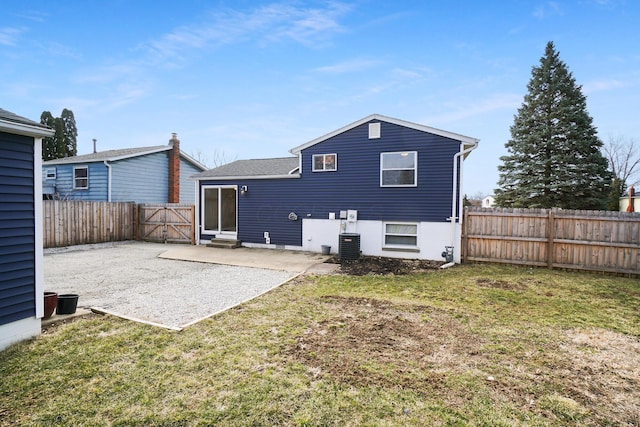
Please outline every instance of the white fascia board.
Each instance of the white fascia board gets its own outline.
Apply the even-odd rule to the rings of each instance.
[[[343,127],[306,143],[288,151],[292,154],[298,154],[303,150],[337,135],[373,120],[378,120],[414,129],[459,141],[466,145],[473,145],[479,143],[478,139],[455,133],[415,123],[393,118],[378,114],[373,114]]]
[[[197,181],[210,181],[243,180],[254,180],[275,179],[279,179],[300,178],[300,174],[289,174],[287,175],[275,175],[253,176],[233,176],[217,177],[213,176],[209,177],[191,177],[190,179]]]
[[[54,136],[55,132],[53,129],[49,129],[36,126],[18,123],[4,120],[0,120],[0,131],[4,131],[10,133],[38,138]]]

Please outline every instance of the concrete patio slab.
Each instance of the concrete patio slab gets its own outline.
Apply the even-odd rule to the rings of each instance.
[[[259,268],[299,273],[304,272],[319,264],[323,263],[331,257],[315,253],[298,251],[241,247],[234,249],[227,249],[213,248],[202,245],[196,246],[181,246],[169,246],[168,250],[159,255],[160,258],[237,266]]]

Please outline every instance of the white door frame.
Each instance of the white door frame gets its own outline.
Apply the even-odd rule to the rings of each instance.
[[[200,196],[201,203],[201,233],[204,234],[211,234],[220,235],[220,237],[237,239],[238,221],[238,185],[201,185],[201,198]],[[236,194],[235,199],[235,231],[232,232],[228,231],[220,230],[222,222],[222,189],[234,189]],[[205,209],[206,205],[205,194],[205,190],[209,190],[213,189],[218,189],[218,204],[217,208],[218,214],[218,230],[209,230],[205,228],[206,221],[205,218]]]

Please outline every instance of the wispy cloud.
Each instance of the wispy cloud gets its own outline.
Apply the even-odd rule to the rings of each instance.
[[[0,45],[9,46],[16,46],[20,35],[26,31],[26,29],[22,27],[18,28],[14,27],[5,27],[0,29]]]
[[[533,16],[541,20],[542,20],[551,16],[562,15],[563,11],[559,3],[553,1],[549,1],[538,7],[533,11]]]
[[[593,93],[595,92],[612,90],[626,87],[633,86],[633,82],[625,81],[613,78],[614,79],[605,79],[592,81],[587,83],[583,86],[583,90],[585,94]]]
[[[36,43],[37,47],[48,55],[55,57],[61,57],[73,59],[78,59],[82,56],[69,46],[60,43],[54,42],[47,42],[43,43]]]
[[[27,11],[27,12],[19,14],[15,14],[20,18],[25,19],[31,21],[39,23],[44,23],[49,15],[45,12],[41,11]]]
[[[337,74],[341,74],[361,71],[364,70],[369,69],[381,63],[382,62],[378,60],[374,60],[359,58],[317,68],[314,71],[322,73]]]
[[[522,95],[507,93],[494,94],[483,102],[477,104],[460,106],[450,111],[428,117],[424,119],[423,123],[432,123],[445,124],[455,122],[472,117],[479,116],[495,111],[507,109],[511,109],[515,111],[522,103]]]
[[[313,8],[297,7],[288,3],[276,3],[246,11],[236,11],[230,10],[212,13],[202,22],[179,27],[164,35],[143,45],[152,55],[161,60],[181,59],[185,53],[185,49],[197,49],[210,48],[250,40],[258,44],[283,42],[289,40],[308,46],[322,46],[335,34],[344,30],[343,26],[339,23],[339,19],[351,9],[349,5],[333,1],[324,8]]]

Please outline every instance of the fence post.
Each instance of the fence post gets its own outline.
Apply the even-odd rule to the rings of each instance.
[[[196,226],[195,218],[195,206],[191,206],[191,225],[192,223],[191,232],[191,244],[194,245],[196,244],[196,235],[195,224]]]
[[[549,269],[553,269],[554,259],[554,250],[555,228],[555,216],[553,210],[550,210],[548,217],[548,235],[547,258],[547,265]]]
[[[468,221],[469,219],[468,206],[465,206],[463,210],[463,214],[461,232],[463,233],[461,253],[461,258],[462,256],[461,262],[464,262],[466,260],[468,252]]]

